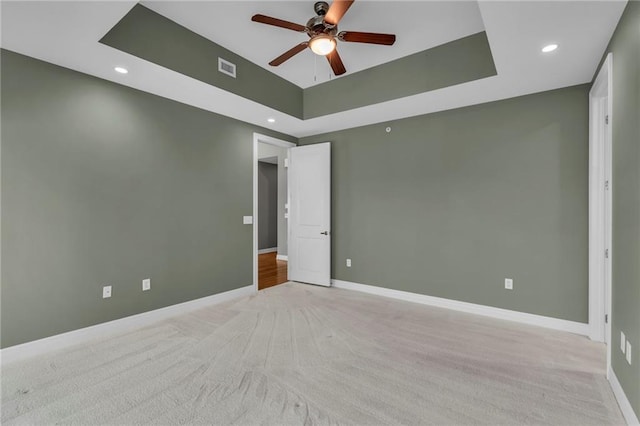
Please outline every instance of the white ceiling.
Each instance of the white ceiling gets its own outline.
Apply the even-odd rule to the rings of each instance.
[[[327,60],[317,56],[307,49],[278,67],[269,67],[268,62],[300,42],[309,40],[306,34],[253,22],[249,19],[257,12],[303,25],[315,14],[313,10],[314,0],[299,1],[237,1],[233,2],[207,1],[190,2],[170,1],[142,1],[143,5],[182,25],[297,85],[304,88],[327,81],[331,73]],[[352,5],[339,24],[339,31],[346,30],[397,34],[397,41],[392,47],[355,43],[340,43],[338,49],[349,74],[443,44],[485,30],[476,1],[367,1],[359,0]]]
[[[394,32],[399,40],[393,47],[341,43],[340,48],[349,72],[391,60],[485,28],[499,75],[493,77],[309,120],[298,119],[99,43],[99,39],[135,5],[136,1],[120,1],[21,1],[1,3],[2,37],[0,45],[7,49],[171,99],[299,137],[454,108],[589,82],[626,4],[626,0],[584,1],[518,1],[440,2],[418,1],[410,2],[358,0],[342,21],[340,28],[358,31]],[[312,14],[312,2],[265,2],[157,2],[144,4],[262,66],[271,59],[298,42],[301,34],[250,22],[253,13],[262,13],[304,24]],[[306,87],[314,73],[313,56],[305,53],[278,68],[279,75]],[[561,46],[551,54],[542,54],[540,48],[553,41]],[[114,73],[113,66],[123,65],[131,71],[126,76]],[[231,33],[236,24],[248,29],[235,36]],[[325,67],[322,72],[318,61],[318,77],[329,70]],[[266,123],[267,117],[276,118],[275,124]]]

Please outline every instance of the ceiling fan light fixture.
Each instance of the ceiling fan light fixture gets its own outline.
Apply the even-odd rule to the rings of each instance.
[[[318,55],[325,56],[333,52],[336,46],[336,42],[334,38],[327,34],[320,34],[313,37],[309,42],[309,46],[314,53]]]

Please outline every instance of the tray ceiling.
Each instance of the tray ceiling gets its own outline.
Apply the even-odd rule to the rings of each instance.
[[[306,120],[300,119],[99,43],[100,39],[136,5],[135,1],[2,1],[2,47],[7,49],[171,99],[299,137],[373,123],[382,123],[402,118],[590,82],[626,4],[624,0],[588,1],[459,1],[447,2],[413,1],[407,2],[357,0],[340,25],[341,29],[395,33],[399,39],[394,47],[340,44],[340,51],[350,72],[371,68],[485,28],[497,72],[496,76]],[[250,22],[250,16],[257,12],[303,23],[313,14],[311,2],[287,1],[231,2],[197,1],[164,2],[143,2],[146,6],[258,65],[275,71],[265,63],[299,41],[301,34]],[[302,87],[320,84],[328,78],[328,67],[322,68],[310,52],[283,65],[276,73],[282,77]],[[561,46],[552,54],[544,54],[539,50],[551,41]],[[114,72],[114,66],[127,66],[130,74],[122,75]],[[268,123],[266,118],[275,118],[275,123]],[[402,79],[402,74],[388,77]]]

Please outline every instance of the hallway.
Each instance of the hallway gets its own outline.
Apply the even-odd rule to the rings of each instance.
[[[276,256],[276,252],[258,254],[258,289],[260,290],[287,282],[287,261],[277,260]]]

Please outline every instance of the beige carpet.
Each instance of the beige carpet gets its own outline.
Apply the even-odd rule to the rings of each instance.
[[[625,424],[604,375],[605,349],[585,337],[342,290],[289,283],[262,291],[255,296],[197,311],[133,332],[18,363],[2,368],[2,424],[224,424],[361,424],[477,424],[504,425],[527,424],[580,425]]]

